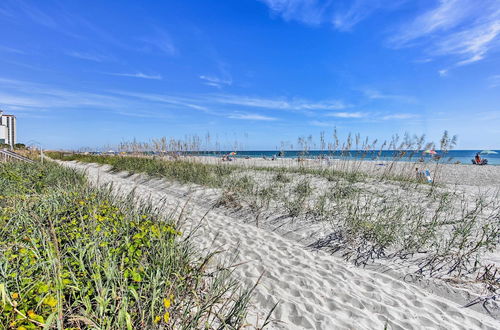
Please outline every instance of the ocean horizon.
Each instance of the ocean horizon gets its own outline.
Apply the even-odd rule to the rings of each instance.
[[[314,159],[320,157],[326,157],[334,159],[353,159],[389,161],[395,160],[400,161],[416,161],[422,159],[427,162],[437,162],[451,164],[455,163],[466,164],[472,164],[472,160],[477,153],[484,150],[452,150],[445,152],[439,150],[435,150],[439,159],[431,155],[409,150],[405,151],[397,150],[369,151],[357,150],[338,151],[318,150],[310,150],[306,152],[299,150],[239,150],[224,150],[216,151],[213,150],[209,151],[189,152],[205,156],[220,156],[233,152],[237,153],[231,157],[240,158],[248,157],[253,158],[270,158],[274,157],[289,158],[300,158]],[[495,152],[495,154],[481,154],[481,158],[488,159],[488,165],[500,165],[500,150],[489,150]]]

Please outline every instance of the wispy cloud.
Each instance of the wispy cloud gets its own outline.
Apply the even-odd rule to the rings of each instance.
[[[336,127],[338,126],[338,122],[334,122],[324,121],[312,120],[314,121],[309,121],[308,124],[312,126],[323,127]]]
[[[322,5],[315,0],[259,0],[267,5],[273,14],[280,15],[286,20],[293,20],[302,22],[308,24],[319,24],[324,22],[331,6],[331,0]]]
[[[335,113],[330,113],[325,116],[331,117],[344,118],[362,118],[367,116],[367,114],[366,113],[358,112],[333,112]]]
[[[228,118],[233,119],[246,120],[265,121],[274,121],[278,119],[276,118],[267,116],[253,113],[236,113],[228,115]]]
[[[294,111],[307,110],[335,110],[342,109],[346,107],[341,101],[315,102],[303,100],[288,100],[280,98],[263,98],[229,94],[202,94],[179,96],[174,96],[162,94],[141,93],[131,92],[113,91],[114,93],[160,102],[179,104],[200,110],[207,111],[209,106],[213,106],[218,108],[222,108],[226,105],[236,106],[243,108],[252,108],[274,110]]]
[[[190,108],[188,103],[176,99],[168,100],[168,96],[162,99],[155,99],[153,95],[149,97],[142,95],[128,95],[126,91],[121,93],[108,91],[92,92],[69,89],[24,81],[2,78],[0,78],[0,108],[10,109],[14,109],[28,113],[44,111],[52,113],[56,111],[70,111],[76,109],[83,109],[87,110],[94,109],[113,113],[124,116],[155,118],[166,118],[178,113],[178,111],[188,109],[199,110],[201,107],[194,105]]]
[[[102,62],[106,61],[111,60],[111,57],[106,55],[94,53],[84,52],[73,51],[69,51],[65,53],[67,54],[66,55],[80,59],[97,62]]]
[[[415,114],[407,113],[394,113],[396,114],[392,114],[384,116],[380,119],[385,120],[396,120],[413,119],[418,118],[419,116]]]
[[[174,44],[174,43],[169,33],[163,29],[158,27],[155,27],[150,35],[140,38],[140,40],[143,44],[142,50],[148,52],[159,51],[167,55],[172,56],[177,55],[178,51]]]
[[[356,25],[378,11],[383,10],[388,11],[396,9],[403,4],[407,0],[353,0],[347,2],[347,5],[336,10],[333,17],[332,23],[338,30],[347,31],[351,30]]]
[[[141,72],[138,72],[134,73],[108,73],[106,74],[117,76],[128,77],[145,79],[154,80],[162,80],[162,76],[158,74],[150,75],[152,74],[145,74]]]
[[[8,79],[0,77],[0,100],[5,108],[14,107],[28,111],[37,111],[45,109],[57,110],[84,109],[100,109],[120,114],[152,117],[156,112],[163,117],[172,114],[177,114],[187,111],[200,111],[207,115],[242,120],[267,121],[280,120],[274,115],[262,114],[258,111],[264,109],[270,111],[276,110],[292,112],[302,115],[309,115],[311,110],[318,110],[320,115],[330,116],[341,119],[366,118],[368,114],[360,112],[330,112],[346,107],[341,101],[322,101],[316,102],[303,99],[269,98],[250,97],[230,94],[185,94],[175,95],[118,90],[82,91],[23,81]]]
[[[417,39],[428,35],[437,31],[444,31],[454,27],[467,17],[470,10],[471,1],[453,0],[440,0],[435,8],[431,9],[416,17],[410,24],[406,24],[405,26],[397,35],[393,36],[392,41],[396,44],[405,45]]]
[[[438,71],[438,74],[442,77],[446,77],[448,74],[448,69],[442,69]]]
[[[5,52],[20,54],[26,54],[25,52],[19,49],[15,48],[14,48],[3,46],[0,45],[0,51]]]
[[[454,56],[458,58],[454,65],[463,65],[479,61],[484,58],[489,51],[500,43],[498,36],[500,32],[500,9],[498,0],[482,0],[480,7],[476,0],[440,0],[437,6],[416,17],[413,22],[404,26],[390,41],[394,47],[409,47],[417,45],[423,45],[428,48],[428,53],[434,56]]]
[[[338,1],[327,0],[323,1],[319,0],[259,0],[267,5],[274,15],[280,15],[285,21],[296,21],[310,25],[329,24],[339,30],[346,31],[350,30],[357,24],[371,15],[378,10],[394,10],[407,0],[360,0]]]
[[[203,81],[203,83],[206,85],[219,88],[219,89],[223,87],[224,86],[228,86],[232,85],[232,80],[230,79],[225,79],[214,76],[202,75],[198,77]]]
[[[489,16],[485,21],[474,26],[469,29],[455,33],[446,38],[437,44],[438,48],[436,52],[440,55],[446,55],[451,54],[458,55],[461,60],[457,62],[457,65],[464,65],[479,61],[485,58],[490,49],[500,44],[500,40],[498,37],[500,33],[500,8],[493,19]]]
[[[100,107],[112,109],[116,108],[121,102],[116,98],[106,95],[94,93],[78,91],[73,91],[45,85],[24,81],[10,79],[0,78],[0,85],[2,88],[0,94],[0,98],[2,105],[9,106],[15,106],[25,108],[26,110],[33,109],[41,109],[60,108],[69,109],[81,107]]]
[[[16,5],[29,17],[34,21],[44,26],[52,28],[56,28],[57,24],[55,20],[50,16],[46,14],[35,6],[29,4],[22,0],[16,0]]]
[[[369,88],[368,88],[360,90],[365,94],[365,96],[369,98],[370,99],[386,99],[391,100],[400,101],[408,103],[412,103],[416,102],[416,101],[415,97],[406,95],[393,94],[381,92],[381,91]]]
[[[200,101],[192,97],[184,97],[161,94],[147,93],[132,92],[126,91],[112,90],[111,93],[128,97],[159,103],[170,105],[202,111],[209,113],[210,111],[207,107],[199,104],[195,104]]]
[[[483,121],[492,121],[499,120],[500,118],[500,109],[499,111],[495,111],[481,112],[476,114],[475,119]]]
[[[295,111],[302,110],[337,110],[346,108],[348,106],[340,101],[336,100],[315,102],[313,101],[298,99],[272,98],[268,98],[252,97],[227,94],[213,96],[212,100],[218,103],[225,104],[229,104],[248,107],[282,110],[291,110]]]
[[[490,84],[489,87],[492,88],[499,87],[500,85],[500,75],[492,75],[494,76],[490,76],[488,80],[489,80]]]

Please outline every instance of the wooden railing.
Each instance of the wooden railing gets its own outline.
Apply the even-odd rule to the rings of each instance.
[[[0,151],[0,160],[1,162],[14,161],[22,161],[26,162],[33,163],[33,160],[18,154],[12,151],[5,149],[1,150]]]

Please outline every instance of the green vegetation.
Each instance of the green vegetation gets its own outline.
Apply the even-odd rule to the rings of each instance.
[[[243,327],[250,292],[241,290],[229,276],[231,271],[221,266],[210,266],[211,255],[204,258],[198,256],[171,219],[164,218],[147,205],[137,205],[131,199],[126,203],[111,196],[109,192],[88,187],[82,175],[47,161],[43,164],[8,163],[0,164],[0,324],[12,329],[78,329],[87,328],[110,329],[142,329],[146,328],[181,329],[235,329]]]
[[[498,246],[500,233],[500,200],[497,195],[471,197],[447,190],[434,182],[430,185],[415,179],[415,163],[405,162],[397,172],[396,161],[409,153],[419,155],[422,148],[434,148],[434,144],[424,144],[423,137],[412,139],[406,136],[398,147],[401,151],[393,161],[378,169],[377,175],[369,175],[361,169],[362,160],[337,160],[333,166],[313,168],[299,161],[297,166],[281,167],[235,166],[229,163],[209,164],[188,160],[125,156],[102,156],[50,154],[54,159],[73,160],[111,165],[114,171],[140,172],[184,183],[193,183],[220,189],[220,197],[214,206],[229,208],[236,212],[246,209],[252,211],[257,225],[267,218],[302,219],[309,221],[326,221],[331,223],[332,232],[310,245],[338,253],[357,264],[363,265],[378,259],[398,259],[408,263],[419,273],[432,276],[447,277],[486,274],[482,277],[499,284],[489,276],[493,271],[481,263],[481,257],[487,251],[492,251]],[[441,150],[445,153],[455,145],[456,139],[445,132],[440,142]],[[346,142],[340,150],[349,150],[361,140],[357,135],[354,140]],[[373,150],[374,144],[364,143],[362,150]],[[388,145],[391,150],[397,146],[397,137]],[[439,173],[439,161],[435,161],[433,171]],[[303,138],[302,144],[311,144],[310,139]],[[338,140],[331,149],[337,150]],[[304,145],[304,150],[309,150],[310,146]]]
[[[228,176],[236,170],[233,166],[225,165],[214,165],[176,160],[166,162],[161,160],[149,158],[110,156],[102,156],[73,154],[67,155],[57,152],[48,152],[46,155],[52,158],[68,161],[76,160],[83,162],[112,165],[113,171],[127,171],[133,173],[145,173],[150,175],[178,181],[182,183],[193,183],[213,187],[220,187],[224,182],[224,178]]]

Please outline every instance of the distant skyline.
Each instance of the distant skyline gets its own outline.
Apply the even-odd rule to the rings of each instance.
[[[330,138],[335,126],[342,139],[350,132],[384,140],[395,134],[422,134],[437,142],[443,131],[458,135],[457,149],[500,149],[500,0],[266,0],[122,1],[2,0],[0,4],[0,109],[17,117],[19,143],[37,142],[48,148],[99,147],[132,140],[145,141],[163,136],[181,138],[187,135],[205,136],[208,132],[225,147],[237,140],[242,148],[274,150],[283,140],[296,146],[298,137],[312,135],[318,143],[322,131]]]

